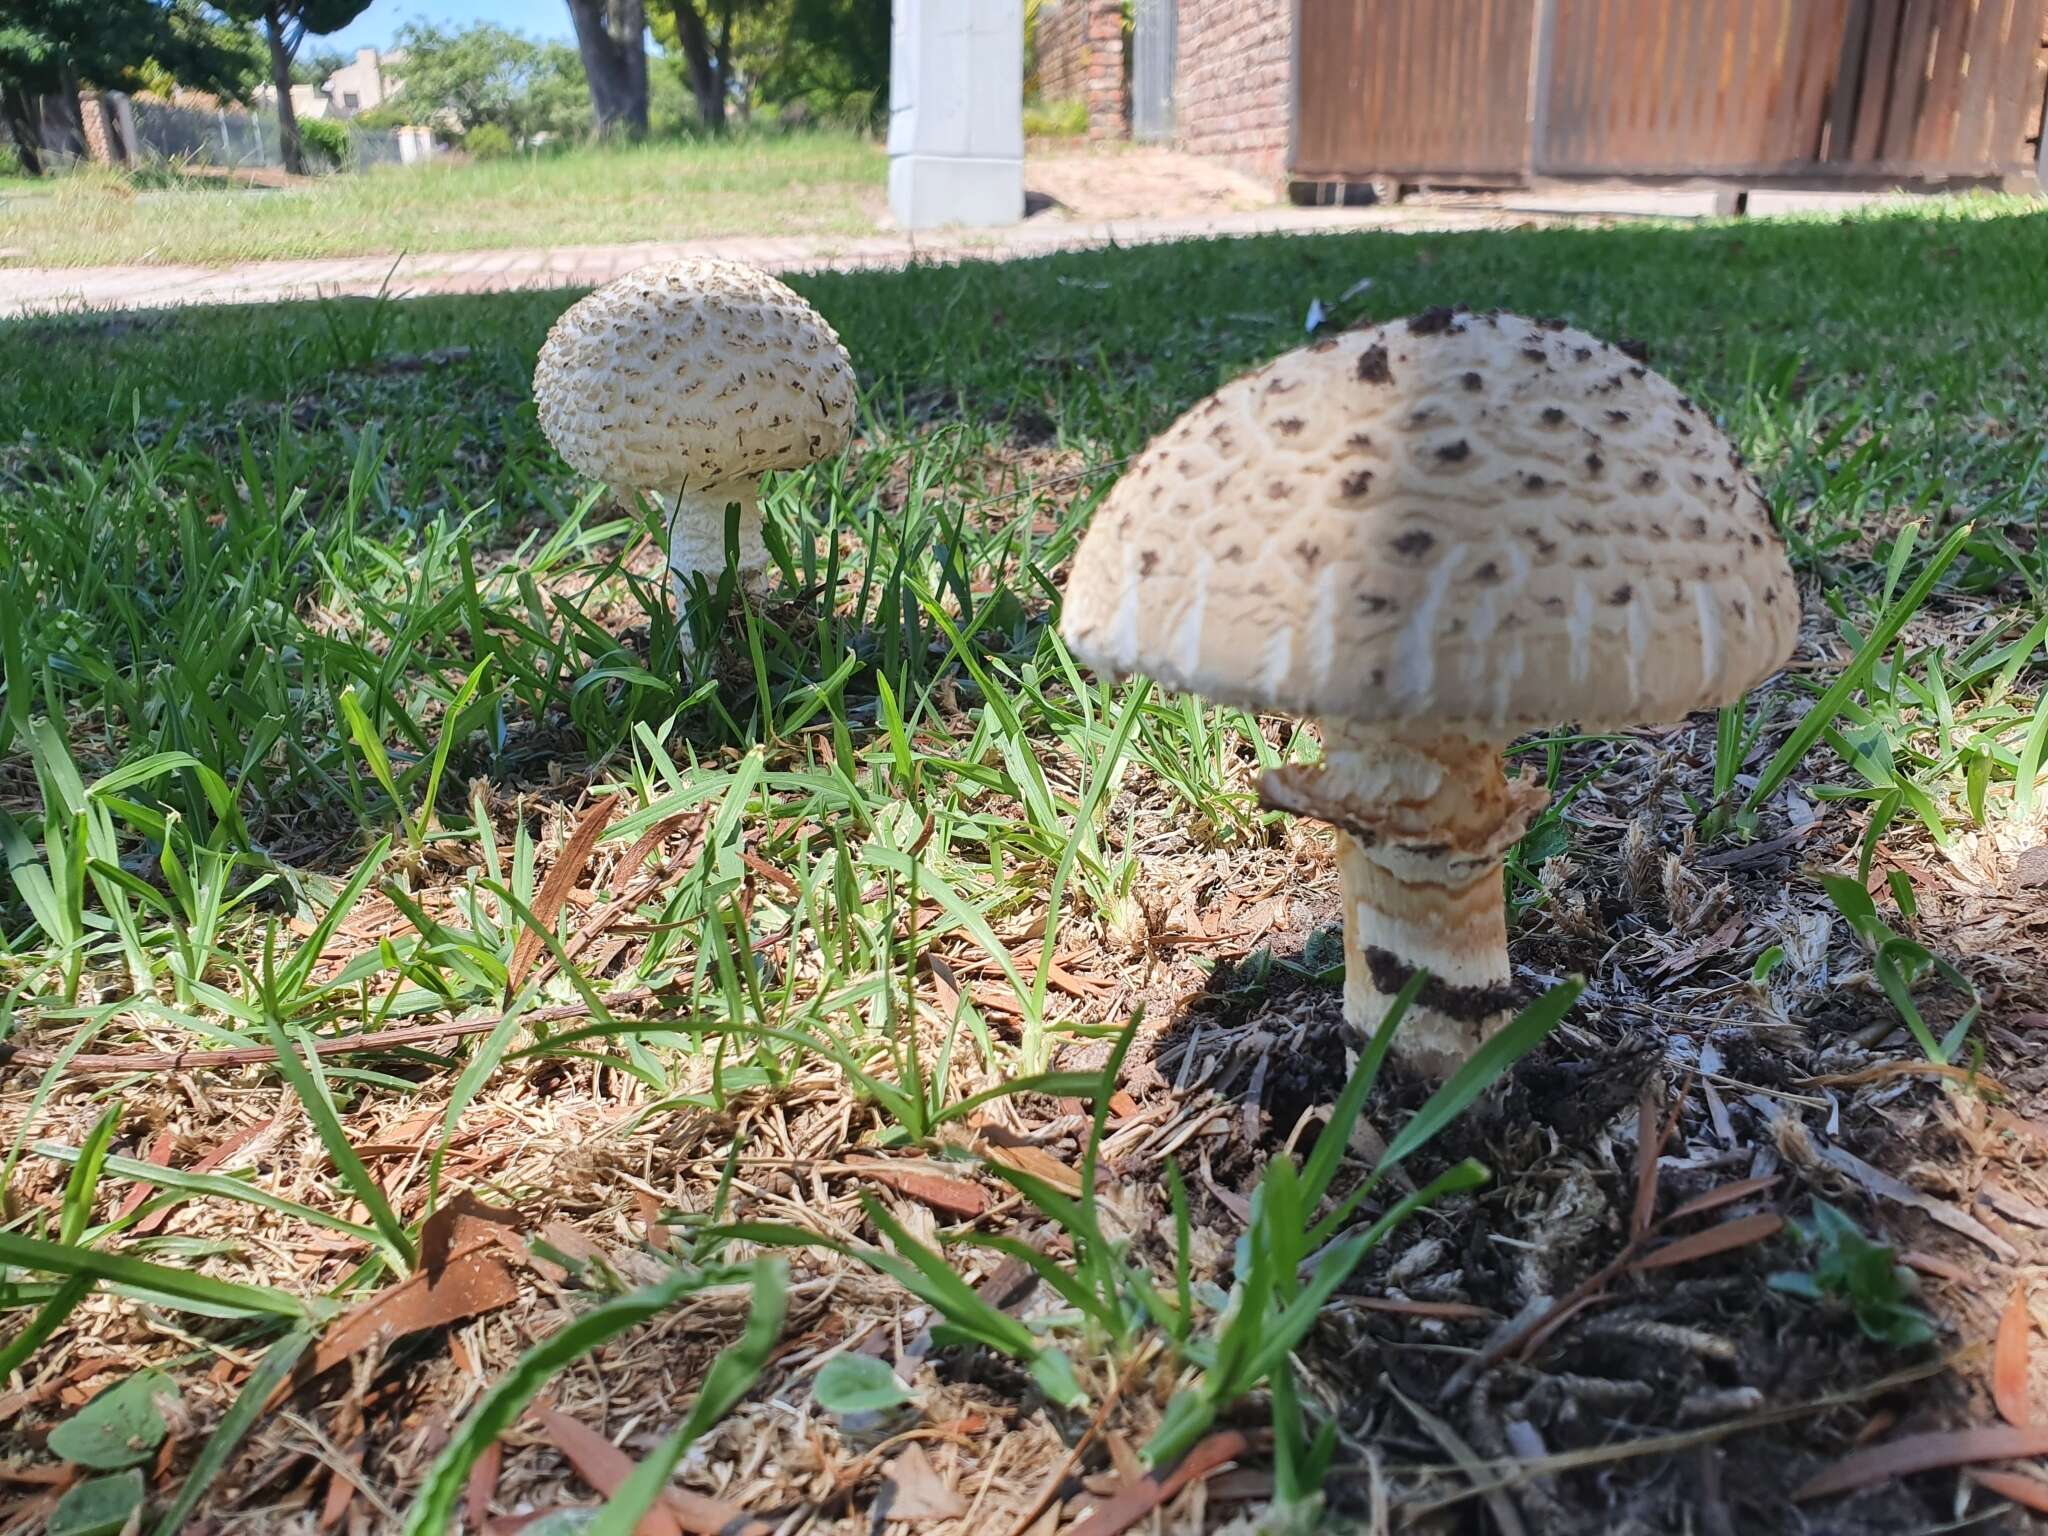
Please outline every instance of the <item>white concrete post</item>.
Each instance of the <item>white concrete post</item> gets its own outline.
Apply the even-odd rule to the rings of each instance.
[[[993,225],[1017,222],[1023,215],[1022,132],[1023,0],[893,0],[892,25],[889,194],[891,209],[899,226],[909,231],[951,225]]]

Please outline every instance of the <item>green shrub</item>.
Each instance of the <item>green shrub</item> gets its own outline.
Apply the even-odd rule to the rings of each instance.
[[[484,123],[471,130],[464,138],[463,147],[475,159],[486,160],[509,157],[517,152],[517,146],[509,132],[503,127],[494,123]]]
[[[342,122],[326,119],[306,119],[299,122],[300,137],[309,164],[323,164],[330,168],[339,168],[348,164],[352,158],[351,143],[347,127]]]
[[[1077,98],[1026,101],[1023,110],[1023,128],[1028,137],[1078,137],[1086,134],[1088,127],[1088,112],[1085,102]]]

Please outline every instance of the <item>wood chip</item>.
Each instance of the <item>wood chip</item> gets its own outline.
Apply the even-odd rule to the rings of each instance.
[[[976,1150],[989,1160],[1036,1178],[1077,1199],[1083,1193],[1079,1174],[1058,1158],[1036,1146],[1004,1146],[986,1138],[979,1138]]]
[[[859,1169],[861,1176],[886,1185],[942,1213],[963,1219],[978,1217],[989,1208],[988,1194],[979,1185],[967,1180],[935,1172],[924,1162],[849,1153],[846,1161]]]
[[[1987,1177],[1977,1190],[1977,1198],[2006,1219],[2039,1228],[2048,1228],[2048,1209],[2017,1194]]]
[[[1899,1262],[1923,1275],[1957,1284],[1970,1284],[1973,1278],[1969,1271],[1951,1261],[1915,1250],[1901,1251],[1898,1256]]]

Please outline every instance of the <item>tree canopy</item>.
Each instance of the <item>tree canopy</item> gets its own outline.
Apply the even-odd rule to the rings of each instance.
[[[493,23],[479,23],[458,31],[416,21],[400,29],[396,42],[406,61],[395,69],[402,82],[392,110],[410,121],[449,120],[464,133],[487,124],[502,128],[516,144],[528,141],[538,134],[573,135],[588,131],[592,117],[577,49],[559,42],[541,43]]]
[[[115,89],[138,83],[141,72],[153,63],[190,87],[238,97],[246,94],[260,66],[245,30],[228,24],[197,0],[0,0],[0,85],[34,95],[58,93],[74,82]]]
[[[199,0],[0,0],[0,109],[25,169],[40,172],[42,143],[40,98],[53,96],[70,103],[73,118],[80,87],[131,88],[153,75],[167,74],[192,87],[234,97],[244,97],[261,69],[247,31],[227,22]]]

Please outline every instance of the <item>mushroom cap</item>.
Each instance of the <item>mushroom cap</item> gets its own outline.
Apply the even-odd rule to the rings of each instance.
[[[588,294],[557,318],[539,354],[533,384],[542,429],[565,462],[594,479],[651,493],[703,490],[771,470],[801,468],[841,449],[849,437],[857,389],[849,358],[832,327],[800,296],[770,275],[743,263],[713,258],[690,258],[635,270]]]
[[[1735,449],[1704,411],[1632,355],[1562,323],[1439,310],[1317,341],[1227,384],[1168,428],[1133,462],[1098,510],[1067,581],[1061,630],[1076,655],[1109,676],[1145,672],[1170,685],[1240,706],[1494,739],[1575,720],[1592,729],[1666,720],[1737,698],[1788,658],[1799,626],[1797,588],[1765,502]]]

